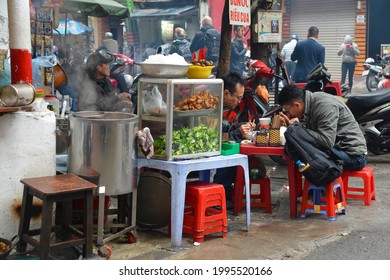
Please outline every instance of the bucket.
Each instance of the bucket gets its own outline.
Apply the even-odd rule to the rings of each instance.
[[[33,86],[30,84],[26,83],[24,84],[15,84],[7,85],[2,88],[1,87],[0,96],[0,100],[1,104],[7,107],[13,107],[29,105],[30,104],[34,101],[35,97],[35,90]]]
[[[69,125],[70,131],[68,153],[68,172],[85,178],[91,175],[91,169],[99,175],[99,184],[106,187],[106,195],[110,196],[126,194],[131,192],[135,189],[135,185],[137,172],[135,147],[135,133],[137,132],[138,116],[134,114],[121,112],[91,112],[87,111],[74,113],[69,115]]]

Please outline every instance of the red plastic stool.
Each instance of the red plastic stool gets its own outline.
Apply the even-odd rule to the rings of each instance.
[[[271,193],[270,178],[267,176],[263,177],[265,178],[250,179],[250,187],[251,195],[250,193],[251,205],[250,203],[251,208],[257,207],[260,208],[265,208],[265,212],[271,214],[272,212],[271,197]],[[255,184],[259,184],[260,186],[260,193],[254,194],[252,194],[252,185]],[[242,194],[242,199],[237,203],[240,203],[239,208],[240,209],[246,206],[245,195],[246,194]]]
[[[205,235],[218,232],[222,232],[222,238],[226,237],[228,224],[227,220],[225,190],[223,185],[206,182],[195,181],[187,183],[186,191],[185,208],[183,227],[183,232],[192,235],[194,242],[203,242]]]
[[[341,177],[336,179],[336,180],[329,184],[324,186],[317,186],[305,179],[305,180],[302,198],[301,213],[301,218],[305,218],[307,213],[315,213],[326,214],[328,220],[336,220],[335,214],[338,213],[346,214],[345,212],[346,208],[346,204],[343,187],[343,183]],[[311,200],[308,199],[310,191],[312,194]]]
[[[342,172],[342,176],[345,194],[346,198],[355,199],[359,199],[364,201],[364,205],[368,206],[371,205],[371,200],[375,200],[376,196],[374,178],[374,173],[372,168],[369,167],[365,167],[361,170],[357,171],[345,170]],[[363,179],[363,188],[349,186],[349,177],[357,177]]]

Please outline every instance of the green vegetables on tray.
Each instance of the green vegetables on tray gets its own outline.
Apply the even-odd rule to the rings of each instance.
[[[210,152],[219,150],[219,134],[216,130],[207,128],[205,125],[202,124],[196,127],[192,128],[184,127],[177,131],[173,131],[172,136],[172,155],[179,155],[194,154],[206,152]],[[162,135],[154,142],[155,150],[155,155],[165,156],[166,154],[165,148],[166,142],[166,135]]]

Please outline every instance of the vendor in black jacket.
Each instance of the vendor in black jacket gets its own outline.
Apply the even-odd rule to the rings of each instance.
[[[125,92],[117,94],[113,85],[109,79],[110,71],[108,63],[111,62],[111,57],[107,56],[107,57],[97,51],[89,56],[86,63],[86,68],[87,78],[83,81],[78,99],[78,104],[77,111],[123,111],[130,112],[132,109],[131,94]]]
[[[224,110],[228,110],[233,109],[238,105],[242,98],[244,94],[244,83],[240,76],[236,73],[231,73],[221,78],[224,82],[223,102]],[[233,189],[232,184],[234,181],[236,173],[236,167],[219,168],[214,177],[214,183],[218,183],[224,185],[226,195],[227,205],[228,210],[233,208],[232,198],[233,194]],[[232,124],[227,120],[223,120],[222,127],[222,133],[228,133],[229,137],[229,141],[241,142],[246,134],[250,133],[255,126],[254,122]]]

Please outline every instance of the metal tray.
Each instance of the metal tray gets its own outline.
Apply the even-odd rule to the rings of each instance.
[[[213,109],[195,110],[190,110],[184,111],[174,110],[173,114],[175,118],[176,117],[184,117],[203,116],[207,116],[215,114],[218,112],[218,108],[213,108]]]

